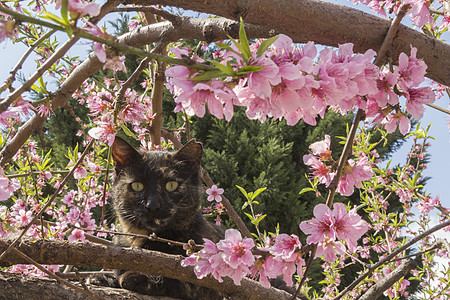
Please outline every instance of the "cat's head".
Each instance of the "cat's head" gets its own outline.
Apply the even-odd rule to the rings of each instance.
[[[181,229],[189,223],[200,209],[200,194],[201,190],[200,171],[200,162],[203,150],[201,144],[192,140],[176,152],[155,151],[139,152],[121,138],[116,137],[112,147],[112,155],[115,162],[115,169],[116,175],[112,188],[115,210],[122,226],[122,230],[126,232],[146,234],[160,231]]]

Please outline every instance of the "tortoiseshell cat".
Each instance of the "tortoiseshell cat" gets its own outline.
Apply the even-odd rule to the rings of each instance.
[[[173,153],[162,151],[139,152],[121,138],[116,137],[112,150],[116,175],[112,189],[115,210],[123,232],[147,235],[154,233],[159,237],[182,242],[186,242],[191,239],[200,244],[204,243],[202,238],[207,238],[217,242],[223,237],[223,230],[205,220],[201,213],[201,195],[200,162],[203,150],[201,144],[192,140],[179,150]],[[144,294],[177,297],[185,299],[221,299],[224,297],[211,290],[184,282],[159,276],[146,275],[135,272],[116,271],[117,278],[121,287]],[[136,238],[125,238],[120,241],[122,245],[139,247],[177,255],[186,255],[182,247],[170,246],[165,243]]]

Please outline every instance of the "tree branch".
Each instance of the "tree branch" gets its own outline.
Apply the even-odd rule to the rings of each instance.
[[[213,0],[206,1],[202,0],[128,0],[123,4],[136,4],[149,5],[156,4],[173,6],[205,13],[209,13],[231,19],[236,20],[242,17],[246,23],[270,27],[291,37],[295,42],[302,43],[309,41],[314,41],[319,44],[336,47],[341,44],[350,42],[354,44],[354,50],[358,52],[364,52],[369,49],[379,49],[391,24],[389,19],[381,18],[359,10],[331,3],[314,0]],[[444,43],[404,25],[400,25],[397,34],[392,43],[390,50],[390,55],[393,60],[397,60],[401,52],[410,54],[410,44],[418,49],[418,57],[423,58],[428,66],[427,77],[450,87],[450,45]]]
[[[397,255],[419,241],[437,231],[450,225],[450,220],[437,225],[432,228],[413,238],[402,246],[396,249],[391,253],[376,263],[371,266],[366,272],[361,275],[353,282],[338,294],[334,299],[337,300],[343,297],[346,293],[350,291],[371,274],[375,270],[379,267],[386,263],[390,261]]]
[[[124,248],[116,246],[97,245],[89,242],[68,243],[67,241],[50,241],[41,240],[34,242],[24,242],[16,248],[41,264],[67,264],[81,266],[88,266],[94,268],[114,269],[131,270],[144,273],[148,273],[177,279],[213,289],[229,295],[234,299],[242,299],[251,300],[264,299],[268,300],[273,299],[289,299],[290,294],[273,288],[268,289],[264,288],[258,283],[247,278],[243,279],[240,286],[235,286],[230,278],[224,278],[224,282],[220,283],[213,278],[209,276],[200,280],[196,278],[192,267],[183,268],[179,263],[184,257],[138,248]],[[12,252],[9,252],[0,262],[0,266],[8,266],[18,264],[27,263],[24,259]],[[0,245],[0,250],[4,250],[4,247]]]
[[[185,16],[179,26],[175,26],[167,21],[150,25],[119,37],[117,42],[128,45],[132,45],[137,48],[158,41],[162,39],[167,42],[176,41],[181,38],[191,38],[209,42],[218,40],[227,39],[229,35],[234,37],[238,37],[239,23],[234,21],[221,18],[220,19],[200,18],[186,18]],[[65,107],[69,98],[82,84],[86,79],[94,75],[97,70],[103,65],[97,58],[95,54],[91,53],[89,57],[75,69],[62,84],[60,88],[55,92],[51,100],[51,104],[53,111],[61,107]],[[0,153],[0,166],[4,167],[28,139],[36,128],[41,128],[45,122],[46,118],[36,114],[17,130],[18,131],[11,141],[4,147]],[[277,33],[264,27],[247,25],[246,30],[249,38],[262,37],[270,37]]]
[[[374,285],[363,295],[358,300],[365,300],[378,299],[383,293],[386,290],[403,277],[405,276],[413,269],[418,265],[413,259],[409,259],[404,262],[392,272],[378,282]]]
[[[10,300],[11,299],[30,299],[35,298],[38,294],[40,299],[54,299],[77,300],[86,299],[86,295],[82,293],[66,287],[57,283],[56,280],[50,279],[46,277],[21,275],[12,273],[0,272],[0,289],[2,292],[0,295],[0,299]],[[96,294],[106,299],[117,300],[127,299],[134,300],[169,300],[174,298],[165,297],[151,296],[143,295],[122,289],[89,285],[89,290]]]

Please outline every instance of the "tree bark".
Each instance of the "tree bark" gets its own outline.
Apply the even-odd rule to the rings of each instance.
[[[5,300],[42,299],[54,299],[77,300],[86,300],[86,295],[71,289],[66,286],[57,283],[56,280],[50,279],[46,277],[32,276],[28,276],[4,272],[0,272],[0,300]],[[100,286],[88,285],[88,289],[93,293],[108,300],[119,300],[123,299],[138,300],[169,300],[175,298],[142,295],[127,290]]]
[[[384,278],[371,287],[366,293],[359,298],[359,300],[365,300],[378,299],[383,293],[385,291],[391,287],[395,283],[403,277],[405,276],[413,269],[418,265],[413,259],[407,259],[398,267]]]
[[[268,300],[273,299],[290,299],[291,295],[286,292],[273,288],[266,289],[256,282],[247,278],[243,278],[240,286],[236,286],[231,279],[227,277],[220,283],[210,276],[200,280],[196,278],[192,267],[182,267],[180,263],[183,257],[139,248],[124,248],[116,246],[98,245],[88,242],[69,243],[66,241],[50,241],[41,240],[34,242],[23,242],[17,249],[41,264],[60,264],[82,266],[103,269],[113,269],[130,270],[162,276],[177,279],[216,290],[224,293],[235,299],[255,300],[262,299]],[[18,264],[28,263],[12,252],[9,252],[0,263],[2,267]],[[0,253],[6,249],[0,245]]]
[[[127,0],[124,4],[141,4],[145,5],[158,4],[172,6],[216,15],[235,20],[239,20],[240,16],[247,23],[269,27],[289,36],[296,42],[302,43],[309,41],[314,41],[319,44],[330,46],[337,46],[341,44],[350,42],[354,44],[354,50],[358,52],[364,52],[369,49],[379,49],[392,21],[382,18],[348,7],[331,3],[313,0],[176,0]],[[428,66],[427,77],[450,87],[450,46],[438,40],[417,31],[404,25],[400,25],[397,34],[394,39],[388,55],[395,62],[401,52],[410,54],[410,44],[418,49],[418,57],[424,59]]]

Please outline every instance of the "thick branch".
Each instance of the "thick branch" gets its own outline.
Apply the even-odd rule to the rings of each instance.
[[[392,272],[385,277],[370,288],[364,295],[359,298],[359,300],[365,300],[378,299],[383,293],[386,290],[403,277],[405,276],[413,269],[418,265],[413,259],[409,259],[404,262]]]
[[[125,4],[141,4],[145,5],[158,4],[173,6],[213,14],[238,21],[241,16],[246,23],[270,27],[289,36],[296,42],[306,42],[311,40],[323,45],[334,46],[350,42],[354,44],[354,50],[358,52],[364,52],[369,49],[379,49],[390,26],[391,21],[351,8],[331,3],[311,0],[209,0],[128,0]],[[450,87],[450,46],[436,39],[432,38],[404,25],[400,25],[397,34],[390,48],[390,57],[396,60],[401,52],[410,53],[410,44],[418,49],[418,57],[423,58],[428,66],[428,77]]]
[[[97,268],[131,270],[174,278],[206,287],[228,294],[234,299],[244,299],[248,300],[265,299],[289,299],[290,295],[287,293],[273,288],[265,289],[258,283],[246,278],[242,279],[241,286],[235,286],[230,278],[225,278],[221,284],[210,276],[200,280],[196,278],[192,267],[185,268],[181,267],[180,262],[183,257],[137,248],[123,248],[116,246],[96,245],[88,242],[70,243],[66,241],[46,241],[40,240],[36,242],[24,242],[16,248],[25,254],[42,264],[65,264],[91,267]],[[0,266],[7,266],[18,264],[27,263],[22,259],[10,251],[0,263]],[[0,250],[4,250],[2,246]]]
[[[46,277],[28,276],[10,273],[0,272],[0,289],[2,292],[0,295],[0,300],[23,299],[34,299],[36,294],[42,299],[54,299],[77,300],[86,299],[86,295],[59,284],[55,281]],[[173,298],[141,295],[127,290],[114,288],[93,286],[89,285],[88,287],[90,291],[106,299],[118,300],[122,299],[143,300],[169,300]]]

